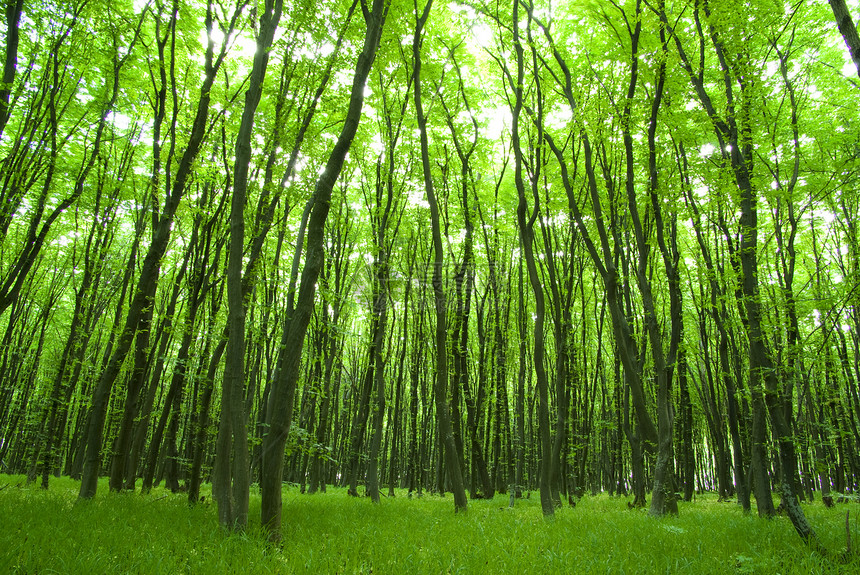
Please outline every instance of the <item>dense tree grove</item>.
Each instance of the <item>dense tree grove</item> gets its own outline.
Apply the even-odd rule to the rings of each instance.
[[[280,537],[283,481],[313,493],[339,484],[379,502],[383,489],[454,494],[455,509],[465,511],[471,499],[539,489],[544,515],[590,491],[623,495],[657,515],[677,512],[677,500],[708,489],[766,517],[784,508],[803,540],[818,545],[798,500],[833,501],[860,488],[860,98],[856,2],[809,0],[602,0],[483,2],[168,0],[8,0],[0,40],[4,47],[0,124],[0,472],[25,473],[46,488],[55,473],[81,478],[80,498],[93,498],[101,475],[115,492],[164,484],[197,502],[202,482],[211,481],[222,524],[239,530],[247,524],[250,485],[260,484],[263,522],[273,540]]]

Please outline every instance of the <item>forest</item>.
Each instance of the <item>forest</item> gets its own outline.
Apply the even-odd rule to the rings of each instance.
[[[277,542],[290,521],[283,487],[313,494],[334,486],[370,498],[450,493],[456,512],[502,493],[512,506],[534,490],[547,517],[591,494],[621,496],[653,516],[676,515],[679,504],[707,491],[763,518],[785,514],[804,543],[817,549],[820,540],[804,509],[858,499],[860,467],[860,42],[855,25],[860,6],[852,0],[517,0],[511,1],[295,0],[7,0],[1,42],[0,118],[0,473],[21,475],[43,487],[71,476],[81,501],[95,498],[101,477],[110,492],[149,491],[162,484],[194,505],[209,482],[220,526],[240,532],[253,521]]]

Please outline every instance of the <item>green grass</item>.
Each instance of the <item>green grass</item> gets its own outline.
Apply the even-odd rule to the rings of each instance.
[[[157,488],[150,494],[109,494],[105,483],[100,483],[98,496],[92,501],[77,503],[78,483],[65,478],[53,480],[49,491],[25,485],[21,476],[0,476],[0,573],[140,573],[144,574],[277,573],[710,573],[859,573],[860,560],[842,563],[839,556],[845,547],[845,513],[850,509],[852,534],[860,547],[860,503],[850,503],[826,510],[820,503],[803,506],[830,554],[823,558],[803,546],[786,517],[767,521],[744,515],[736,505],[707,496],[680,505],[680,516],[654,519],[644,511],[628,511],[625,498],[584,497],[575,508],[565,507],[549,522],[541,517],[538,494],[508,510],[505,495],[489,501],[471,501],[468,514],[454,514],[452,498],[428,497],[408,499],[402,491],[375,507],[367,498],[350,498],[344,490],[329,488],[328,494],[302,495],[295,489],[285,488],[283,542],[278,548],[266,544],[259,530],[259,494],[251,494],[251,525],[244,535],[229,535],[218,528],[215,505],[203,504],[190,509],[184,497]]]

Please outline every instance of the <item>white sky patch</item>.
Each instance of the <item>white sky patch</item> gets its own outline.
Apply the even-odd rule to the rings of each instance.
[[[454,230],[446,236],[448,243],[460,244],[464,241],[465,235],[465,230]]]
[[[327,40],[320,43],[314,40],[313,36],[307,32],[298,36],[297,40],[300,45],[297,52],[300,56],[307,59],[314,60],[327,57],[333,53],[335,49],[335,45]]]
[[[810,84],[806,90],[810,97],[815,100],[820,100],[823,94],[814,84]]]
[[[512,117],[510,110],[507,105],[502,105],[492,108],[481,111],[483,129],[482,133],[485,138],[496,141],[500,140],[503,133],[507,127],[511,125]]]
[[[483,49],[488,49],[494,45],[495,34],[492,29],[481,20],[476,19],[470,29],[470,32],[474,40],[475,45]]]
[[[836,215],[832,212],[826,209],[820,208],[814,210],[814,216],[818,219],[822,220],[825,225],[829,226],[836,219]]]
[[[201,27],[200,34],[200,41],[203,46],[207,46],[208,42],[210,38],[215,45],[220,45],[224,38],[224,35],[222,31],[216,27],[213,26],[211,33],[207,34],[207,31],[205,27]]]
[[[381,155],[384,151],[385,147],[380,138],[379,134],[374,134],[371,140],[370,145],[371,149],[377,157]]]
[[[343,69],[335,70],[334,77],[335,84],[341,87],[346,86],[351,84],[353,76],[352,72],[348,70]]]
[[[93,98],[88,91],[86,87],[82,85],[79,89],[77,94],[77,98],[80,103],[86,105],[93,101]]]
[[[712,155],[716,151],[716,147],[711,144],[704,144],[700,149],[700,154],[699,154],[701,158],[706,158]]]
[[[239,32],[234,32],[230,38],[228,43],[230,55],[234,58],[237,57],[252,61],[257,49],[256,41],[253,37]],[[224,40],[224,32],[214,26],[211,32],[208,36],[205,27],[200,30],[200,41],[203,46],[207,45],[210,37],[215,46],[220,46]],[[201,63],[205,60],[202,52],[198,59]]]
[[[130,127],[132,123],[131,118],[127,115],[120,112],[115,111],[110,113],[110,120],[114,127],[122,131],[126,130]]]
[[[250,60],[253,59],[257,49],[256,40],[243,34],[239,34],[234,39],[234,50],[237,50],[240,55]]]
[[[417,184],[412,186],[408,193],[407,200],[409,205],[426,209],[429,209],[429,204],[426,199],[426,195],[423,186],[418,186]]]
[[[695,196],[700,199],[708,198],[709,193],[709,189],[707,185],[699,178],[695,178],[692,183],[693,185],[692,191]]]
[[[561,130],[567,127],[570,123],[573,116],[570,107],[565,105],[566,106],[554,106],[552,110],[547,114],[546,119],[547,122],[550,127]]]
[[[775,76],[779,71],[780,65],[779,61],[768,61],[766,64],[766,68],[765,73],[768,78]]]
[[[466,21],[470,22],[469,29],[469,33],[473,41],[471,45],[481,49],[487,49],[494,46],[495,35],[492,29],[486,24],[482,18],[478,17],[476,13],[472,7],[454,2],[450,2],[448,5],[449,10],[453,13],[461,15]]]

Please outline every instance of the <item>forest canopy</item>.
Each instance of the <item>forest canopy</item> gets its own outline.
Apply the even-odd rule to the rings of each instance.
[[[164,484],[197,502],[201,482],[211,481],[221,524],[240,529],[247,525],[250,484],[260,484],[263,523],[273,540],[280,537],[283,481],[313,492],[341,484],[378,502],[383,487],[454,494],[455,509],[465,511],[471,499],[539,489],[544,515],[588,493],[623,494],[656,515],[677,512],[677,501],[707,490],[767,517],[784,508],[801,538],[814,546],[817,537],[797,501],[855,495],[860,475],[860,49],[857,2],[838,0],[593,0],[436,3],[398,0],[211,2],[82,0],[42,2],[8,0],[1,35],[0,122],[0,470],[47,483],[61,473],[81,480],[80,498],[93,498],[99,476],[107,475],[113,492]]]

